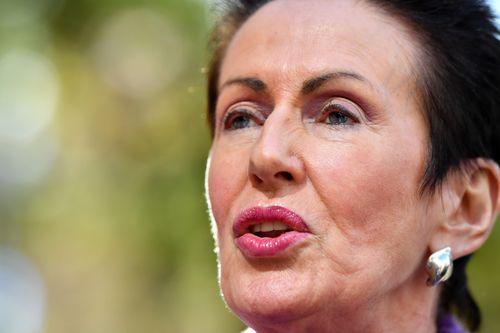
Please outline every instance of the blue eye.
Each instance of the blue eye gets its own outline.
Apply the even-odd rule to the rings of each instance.
[[[244,108],[239,108],[228,112],[223,121],[224,127],[227,130],[239,130],[248,128],[256,126],[259,122],[258,115],[253,114],[256,113],[252,109]]]
[[[251,121],[250,117],[243,115],[239,115],[231,120],[230,125],[229,123],[231,129],[241,129],[249,127],[251,125]]]
[[[347,116],[344,114],[340,112],[333,112],[329,114],[327,118],[327,122],[328,124],[337,125],[344,125],[348,123],[351,119]]]
[[[323,108],[322,113],[324,118],[324,122],[329,125],[333,125],[342,126],[352,125],[358,122],[357,118],[344,106],[340,104],[336,104],[330,103]]]

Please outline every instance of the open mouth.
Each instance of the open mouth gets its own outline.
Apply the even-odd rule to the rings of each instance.
[[[289,226],[281,222],[277,221],[271,222],[264,222],[253,225],[249,227],[249,232],[258,237],[263,238],[267,237],[272,238],[278,237],[286,232],[293,231]]]
[[[253,207],[242,212],[236,219],[233,225],[233,230],[236,246],[248,257],[273,257],[283,252],[288,248],[299,242],[310,235],[307,225],[299,215],[284,207],[278,206],[270,206],[268,207]]]
[[[242,212],[236,219],[233,225],[233,232],[236,238],[246,234],[252,234],[258,237],[266,237],[273,238],[278,237],[288,232],[294,231],[299,232],[308,232],[308,228],[300,216],[285,207],[277,206],[271,206],[267,207],[253,207]]]

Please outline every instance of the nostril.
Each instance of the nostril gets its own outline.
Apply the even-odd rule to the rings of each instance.
[[[250,176],[253,183],[256,184],[260,184],[264,181],[256,175],[255,174],[251,174]]]
[[[280,172],[279,171],[276,175],[276,177],[281,178],[282,178],[288,181],[292,181],[294,179],[291,173],[284,171]]]

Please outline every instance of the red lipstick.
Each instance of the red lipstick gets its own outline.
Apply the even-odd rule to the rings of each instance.
[[[307,226],[301,217],[293,211],[281,206],[270,206],[266,207],[252,207],[240,213],[233,225],[233,231],[236,245],[246,256],[253,257],[271,257],[277,255],[306,237],[310,234]]]

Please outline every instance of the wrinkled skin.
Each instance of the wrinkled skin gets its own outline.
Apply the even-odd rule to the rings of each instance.
[[[220,91],[216,109],[216,127],[207,174],[209,204],[216,224],[221,268],[221,287],[227,304],[244,321],[259,332],[433,332],[438,289],[426,287],[424,265],[435,226],[443,219],[440,197],[419,194],[427,156],[427,128],[416,83],[420,47],[402,23],[362,1],[302,0],[276,0],[257,11],[239,30],[231,42],[221,68]],[[247,207],[282,205],[301,215],[311,232],[310,236],[277,256],[269,258],[247,258],[235,245],[232,226],[237,215]],[[318,85],[304,90],[307,80],[331,74]],[[258,79],[267,86],[244,83],[233,81],[242,78]]]

